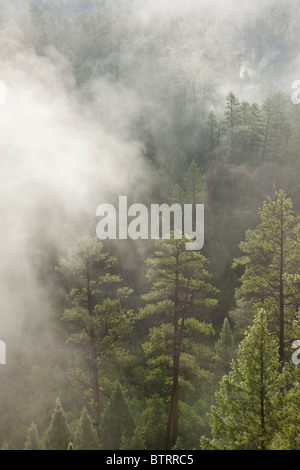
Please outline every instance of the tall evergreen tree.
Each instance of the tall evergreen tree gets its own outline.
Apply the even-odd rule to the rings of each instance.
[[[299,268],[299,246],[300,226],[298,220],[295,216],[291,199],[281,190],[276,193],[274,200],[269,197],[264,203],[260,215],[260,222],[255,230],[247,230],[245,240],[239,245],[244,255],[234,261],[233,266],[244,266],[245,270],[241,278],[241,285],[236,292],[237,305],[238,307],[233,316],[237,323],[244,326],[247,322],[253,306],[267,302],[270,319],[270,326],[278,335],[280,361],[283,365],[284,357],[285,343],[291,339],[291,324],[298,310],[299,294],[298,286],[300,273]]]
[[[185,247],[186,241],[185,237],[176,240],[171,233],[171,240],[157,240],[155,258],[147,259],[148,272],[147,277],[153,282],[149,293],[143,296],[147,304],[141,311],[141,317],[154,316],[160,318],[160,327],[155,327],[150,331],[149,340],[144,346],[145,352],[149,359],[148,363],[151,369],[150,377],[154,378],[160,376],[163,368],[164,388],[168,390],[170,403],[166,437],[166,449],[171,449],[176,443],[178,435],[179,403],[179,395],[180,387],[185,380],[183,371],[193,372],[200,377],[205,374],[194,353],[197,349],[197,342],[200,337],[208,337],[214,333],[212,326],[207,323],[199,321],[193,308],[206,309],[215,306],[217,302],[215,298],[217,291],[210,283],[211,276],[207,270],[207,259],[197,251],[186,251]],[[202,352],[209,355],[204,346]],[[169,323],[163,323],[164,319]]]
[[[109,253],[103,251],[103,244],[96,238],[86,237],[80,239],[69,249],[67,258],[60,260],[58,270],[64,273],[66,277],[71,276],[73,285],[67,297],[71,308],[64,310],[62,319],[70,324],[72,331],[68,339],[69,343],[79,345],[88,364],[92,391],[92,396],[95,409],[95,422],[98,427],[100,420],[99,370],[106,360],[119,358],[124,359],[127,354],[125,350],[123,340],[132,330],[134,317],[132,311],[125,308],[124,301],[133,291],[124,286],[121,277],[113,272],[115,266],[117,262],[116,258]]]
[[[236,139],[238,128],[241,122],[241,107],[239,99],[231,92],[227,95],[226,100],[225,109],[224,113],[225,117],[223,123],[225,135],[228,135],[229,140],[230,160],[234,159],[238,149],[235,147]]]
[[[278,428],[278,423],[276,419],[278,407],[281,399],[279,373],[279,359],[277,341],[268,329],[265,311],[261,310],[255,316],[253,323],[246,333],[245,338],[241,343],[238,350],[238,359],[233,361],[231,372],[223,377],[219,389],[216,393],[216,399],[217,405],[211,408],[210,420],[212,439],[202,437],[201,442],[203,449],[234,450],[265,450],[271,447],[274,434]]]

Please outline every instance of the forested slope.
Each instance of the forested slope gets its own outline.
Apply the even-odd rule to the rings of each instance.
[[[0,3],[1,78],[7,85],[7,104],[1,108],[1,234],[0,338],[7,344],[7,365],[1,365],[0,444],[3,449],[86,449],[299,449],[299,370],[292,360],[292,342],[299,339],[300,222],[300,106],[292,102],[292,82],[298,79],[300,42],[298,31],[300,9],[297,1],[235,2],[72,0],[13,1]],[[185,251],[184,240],[100,240],[96,238],[96,207],[104,202],[117,205],[119,195],[126,195],[131,204],[205,204],[205,244],[200,252]]]

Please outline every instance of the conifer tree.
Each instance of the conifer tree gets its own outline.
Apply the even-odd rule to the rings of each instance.
[[[281,398],[279,374],[279,359],[277,341],[269,331],[265,312],[261,309],[255,316],[253,323],[246,332],[245,338],[241,343],[238,350],[238,359],[233,361],[229,374],[223,377],[219,389],[216,393],[216,406],[211,407],[210,420],[212,439],[202,437],[201,442],[203,449],[234,450],[265,450],[271,448],[273,437],[278,428],[277,413]]]
[[[206,185],[205,180],[201,171],[194,160],[190,164],[187,170],[184,175],[182,188],[175,186],[172,198],[172,202],[182,204],[193,204],[194,207],[196,203],[197,204],[205,204],[208,198]]]
[[[30,426],[27,433],[27,438],[25,444],[25,450],[41,450],[41,444],[40,442],[38,429],[37,425],[33,422]]]
[[[79,422],[76,429],[75,436],[74,445],[77,450],[97,450],[99,447],[99,438],[91,420],[90,416],[89,416],[86,408],[84,408],[81,415]]]
[[[237,151],[235,147],[236,139],[238,128],[241,122],[241,107],[239,99],[231,91],[226,98],[226,102],[224,114],[225,116],[223,123],[225,134],[227,134],[229,138],[230,159],[233,159]]]
[[[300,273],[299,264],[299,244],[300,228],[298,220],[295,216],[291,199],[282,190],[275,193],[275,199],[267,198],[260,213],[260,222],[255,229],[246,231],[245,241],[239,244],[244,255],[234,261],[233,266],[245,266],[245,270],[241,278],[241,286],[236,290],[237,308],[233,316],[238,324],[245,326],[255,306],[265,304],[270,318],[270,328],[278,334],[279,340],[279,352],[281,365],[284,361],[284,355],[285,343],[291,339],[291,324],[298,310]]]
[[[101,444],[101,448],[104,450],[118,450],[121,446],[123,435],[124,439],[131,438],[134,432],[135,426],[134,421],[127,402],[122,391],[120,384],[117,382],[102,416],[100,428]]]
[[[171,449],[176,443],[178,435],[179,401],[179,392],[182,384],[190,384],[191,375],[195,374],[198,378],[208,376],[199,363],[199,356],[204,355],[209,363],[209,349],[199,342],[200,337],[204,343],[206,338],[215,333],[210,324],[197,319],[197,314],[193,309],[206,309],[215,306],[217,302],[215,298],[217,290],[209,283],[211,276],[207,270],[207,259],[197,251],[189,251],[185,250],[186,238],[176,239],[172,233],[170,240],[157,240],[155,258],[147,259],[148,272],[147,276],[152,282],[151,291],[143,296],[147,304],[140,312],[141,317],[152,316],[160,317],[160,326],[150,329],[149,340],[144,345],[150,371],[148,380],[163,380],[162,387],[168,391],[170,404],[166,436],[166,449]]]
[[[132,330],[134,319],[133,311],[125,308],[124,302],[133,291],[123,285],[121,277],[113,272],[117,259],[109,253],[103,251],[103,245],[98,239],[87,236],[76,241],[74,245],[69,249],[67,258],[61,260],[58,268],[73,285],[67,297],[70,307],[64,311],[62,319],[70,324],[71,332],[67,342],[78,345],[86,362],[91,386],[92,395],[95,411],[95,424],[99,426],[101,413],[100,404],[99,379],[99,371],[102,364],[110,359],[125,359],[128,355],[124,347],[124,338],[128,336]]]
[[[47,431],[46,432],[44,440],[45,448],[47,450],[67,450],[70,439],[70,433],[68,427],[66,416],[61,404],[59,398],[57,398],[55,408],[52,414],[51,422]]]
[[[299,373],[298,374],[293,371],[288,371],[284,370],[283,372],[282,381],[285,386],[284,397],[281,406],[277,408],[278,419],[280,423],[280,428],[274,435],[272,446],[272,450],[300,450],[300,404],[300,396]],[[293,364],[291,367],[296,368]],[[296,374],[298,378],[294,378]]]
[[[132,437],[130,438],[126,438],[123,434],[122,438],[121,447],[120,445],[120,450],[146,450],[146,446],[145,441],[143,430],[140,427],[136,427],[136,428]]]
[[[234,339],[233,334],[229,322],[227,318],[225,318],[222,327],[218,341],[216,343],[215,348],[218,359],[219,367],[223,374],[227,374],[229,371],[231,362],[235,354]]]

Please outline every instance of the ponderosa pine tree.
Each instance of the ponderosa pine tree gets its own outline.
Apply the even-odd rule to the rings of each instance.
[[[99,441],[99,437],[85,406],[82,411],[80,419],[77,426],[75,434],[74,445],[76,450],[95,450],[99,449],[100,442]]]
[[[101,448],[104,450],[119,450],[123,439],[127,439],[132,437],[134,433],[135,427],[134,421],[130,410],[119,383],[117,382],[102,416],[100,427],[100,436]]]
[[[39,434],[37,425],[33,422],[30,426],[27,433],[27,436],[25,444],[25,450],[41,450],[41,443],[39,438]]]
[[[216,393],[216,406],[211,407],[210,422],[212,438],[208,440],[205,436],[201,440],[202,449],[207,450],[211,449],[224,450],[265,450],[271,448],[273,436],[278,429],[277,413],[282,397],[280,389],[279,358],[277,341],[268,329],[265,311],[261,310],[255,316],[253,323],[246,333],[245,338],[241,343],[238,350],[238,359],[233,361],[229,374],[224,376]]]
[[[67,450],[70,439],[70,433],[67,422],[66,416],[59,398],[57,398],[55,408],[52,414],[51,422],[48,429],[45,434],[44,441],[44,446],[46,450]]]
[[[124,302],[133,291],[124,286],[121,277],[113,272],[117,262],[116,258],[109,253],[103,251],[103,245],[98,239],[87,236],[78,240],[69,251],[66,259],[61,259],[58,270],[73,278],[69,281],[74,285],[67,297],[70,307],[64,311],[62,319],[69,323],[72,331],[67,341],[80,347],[81,353],[86,360],[88,365],[92,390],[92,397],[95,409],[95,423],[97,427],[100,422],[100,412],[99,371],[104,362],[112,358],[126,358],[127,354],[125,350],[123,341],[132,331],[134,316],[132,311],[125,308]]]
[[[267,198],[260,213],[260,222],[255,229],[246,231],[245,241],[239,244],[244,255],[234,261],[233,266],[244,266],[245,270],[241,278],[241,286],[236,290],[237,309],[233,316],[238,325],[245,327],[254,307],[261,304],[267,305],[270,327],[278,334],[280,363],[283,364],[285,345],[290,339],[291,327],[292,322],[298,310],[300,270],[299,257],[299,246],[300,228],[298,220],[295,216],[291,199],[281,190],[276,192],[275,199]]]
[[[166,434],[165,449],[171,449],[175,446],[178,435],[179,403],[179,391],[183,384],[189,384],[191,375],[203,378],[209,375],[199,363],[199,356],[205,356],[208,361],[211,353],[201,341],[214,334],[212,325],[197,319],[197,308],[206,310],[215,306],[217,302],[215,298],[217,291],[210,283],[211,276],[207,270],[207,259],[197,251],[189,251],[185,250],[186,238],[176,239],[172,232],[170,240],[165,239],[157,240],[155,258],[147,260],[148,271],[146,276],[153,283],[149,293],[142,297],[148,303],[140,312],[140,317],[155,316],[160,318],[160,326],[150,329],[149,339],[144,345],[145,354],[148,358],[150,373],[148,380],[163,380],[163,388],[168,391],[170,406]]]

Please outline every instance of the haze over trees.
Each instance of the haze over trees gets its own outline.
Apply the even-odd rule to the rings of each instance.
[[[0,337],[7,345],[6,365],[0,365],[0,449],[53,450],[57,449],[158,450],[172,449],[299,450],[299,367],[291,361],[294,341],[300,340],[299,305],[300,267],[300,106],[290,100],[300,67],[299,8],[298,0],[253,0],[237,7],[235,0],[144,2],[140,0],[0,0],[1,79],[6,85],[6,104],[1,106],[0,209],[2,223],[0,233]],[[185,239],[136,240],[98,240],[96,208],[105,202],[117,206],[119,195],[127,195],[129,204],[205,204],[205,242],[202,251],[185,251]]]

